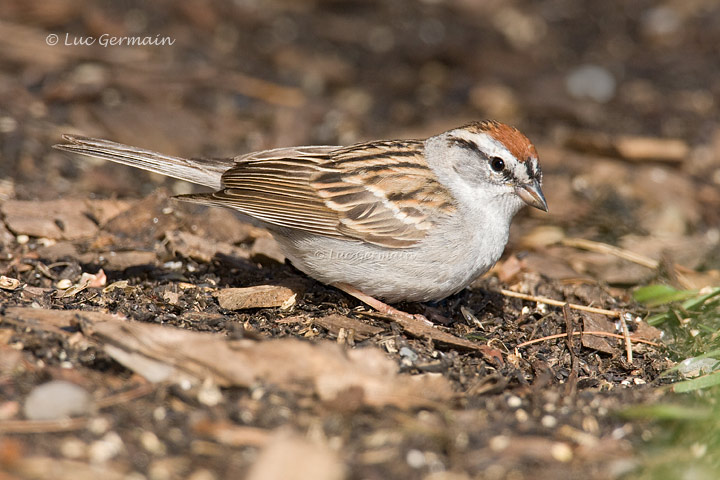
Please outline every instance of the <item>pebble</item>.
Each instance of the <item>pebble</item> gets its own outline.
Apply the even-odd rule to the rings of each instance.
[[[519,423],[524,423],[528,421],[529,419],[529,414],[523,409],[519,409],[515,411],[515,415],[516,419]]]
[[[411,349],[407,347],[402,347],[399,351],[399,356],[407,358],[411,362],[413,363],[417,361],[419,357],[418,356],[416,352],[415,352]]]
[[[554,459],[560,462],[566,463],[572,460],[573,456],[573,452],[570,446],[564,443],[557,442],[552,445],[551,450],[551,454]]]
[[[65,290],[69,288],[73,285],[73,282],[69,279],[61,279],[56,283],[56,287],[61,290]]]
[[[513,408],[517,408],[521,406],[522,404],[522,400],[519,396],[512,395],[507,398],[507,403],[508,407]]]
[[[207,406],[213,407],[217,405],[222,402],[223,398],[222,392],[218,386],[212,382],[206,380],[199,389],[197,398],[199,402]]]
[[[644,12],[640,19],[641,27],[644,33],[648,35],[661,37],[673,35],[681,29],[682,25],[682,21],[675,9],[665,6],[658,6]]]
[[[615,96],[617,83],[615,79],[611,73],[605,68],[595,65],[583,65],[573,70],[566,78],[566,88],[569,95],[574,98],[579,99],[590,99],[601,103],[605,103],[609,101]]]
[[[88,449],[86,444],[80,440],[75,438],[69,438],[62,443],[60,447],[61,454],[66,458],[73,459],[77,459],[81,458],[85,456]]]
[[[509,447],[510,443],[510,438],[501,434],[490,439],[489,446],[492,451],[497,452],[504,450]]]
[[[103,438],[92,443],[89,448],[88,455],[91,462],[97,464],[104,463],[120,454],[124,448],[124,444],[118,433],[110,431]]]
[[[710,373],[716,368],[720,362],[714,358],[701,358],[691,357],[681,362],[678,366],[678,372],[686,378],[691,378]]]
[[[150,453],[156,455],[160,456],[166,454],[166,447],[153,432],[149,431],[143,431],[140,437],[140,441],[144,449]]]
[[[111,425],[110,421],[104,417],[97,417],[90,420],[88,424],[88,430],[95,435],[99,436],[104,434],[110,429]]]
[[[30,420],[54,420],[73,416],[88,415],[92,410],[92,399],[90,394],[80,386],[63,380],[58,380],[45,383],[35,387],[26,398],[23,409],[25,417]]]
[[[422,451],[415,449],[409,449],[406,455],[406,461],[408,465],[412,468],[418,469],[424,467],[426,464],[426,460],[425,455]]]
[[[191,473],[187,478],[189,480],[216,480],[217,477],[215,475],[212,471],[205,469],[198,469]]]
[[[549,428],[555,428],[557,425],[557,420],[554,416],[548,415],[546,415],[541,418],[541,423],[544,427]]]

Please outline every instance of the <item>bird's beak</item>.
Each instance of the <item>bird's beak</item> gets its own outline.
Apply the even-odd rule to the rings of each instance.
[[[515,190],[518,196],[528,205],[539,209],[546,212],[548,211],[548,206],[540,185],[539,180],[533,180],[532,182],[518,186],[517,186]]]

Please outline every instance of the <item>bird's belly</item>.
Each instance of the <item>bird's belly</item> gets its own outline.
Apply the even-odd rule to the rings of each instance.
[[[506,241],[492,243],[491,248],[484,244],[460,242],[452,246],[438,242],[422,242],[418,246],[404,249],[393,249],[365,243],[302,234],[278,237],[286,255],[298,269],[317,280],[327,284],[345,283],[371,296],[391,302],[404,301],[422,301],[439,300],[460,290],[490,268],[502,253]]]

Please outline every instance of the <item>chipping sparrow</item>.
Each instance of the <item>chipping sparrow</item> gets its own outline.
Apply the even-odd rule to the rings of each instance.
[[[212,188],[216,192],[178,196],[181,200],[232,208],[271,231],[292,263],[306,274],[326,284],[335,285],[383,312],[397,312],[373,297],[391,302],[437,300],[459,291],[492,266],[500,257],[508,240],[510,220],[525,203],[547,212],[547,205],[541,189],[541,173],[534,145],[518,130],[493,120],[472,123],[423,140],[376,141],[349,146],[311,146],[282,148],[246,154],[228,160],[195,160],[168,156],[104,140],[65,134],[68,143],[55,146],[59,149],[129,165]]]

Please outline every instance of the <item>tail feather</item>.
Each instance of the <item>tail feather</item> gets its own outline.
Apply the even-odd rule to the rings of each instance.
[[[160,174],[218,190],[222,188],[221,180],[222,174],[232,166],[232,162],[228,160],[200,159],[189,159],[165,155],[147,150],[102,139],[66,134],[62,138],[70,143],[53,145],[56,149],[107,160]]]

